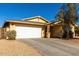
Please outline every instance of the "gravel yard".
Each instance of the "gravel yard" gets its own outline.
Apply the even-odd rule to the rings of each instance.
[[[0,55],[8,56],[12,55],[10,56],[21,56],[24,55],[22,56],[29,55],[40,55],[38,52],[27,44],[25,44],[21,42],[14,40],[0,40]]]
[[[8,56],[79,56],[79,40],[77,39],[78,40],[73,39],[75,40],[64,40],[52,38],[53,39],[25,39],[11,40],[0,40],[0,55],[3,56],[1,55]]]

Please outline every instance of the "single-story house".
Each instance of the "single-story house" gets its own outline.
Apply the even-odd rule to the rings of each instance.
[[[57,21],[53,23],[52,23],[48,21],[44,18],[40,16],[34,16],[36,17],[27,18],[20,20],[9,20],[4,23],[3,27],[5,31],[5,32],[15,30],[16,32],[16,39],[27,38],[47,38],[60,37],[61,38],[63,34],[62,28],[61,21]]]
[[[46,29],[45,31],[46,27],[46,26],[49,22],[45,19],[39,16],[35,16],[37,17],[26,18],[21,20],[22,21],[13,20],[9,20],[4,23],[3,27],[5,30],[5,32],[15,30],[16,32],[16,39],[25,38],[44,38],[46,35],[46,31],[45,33]]]

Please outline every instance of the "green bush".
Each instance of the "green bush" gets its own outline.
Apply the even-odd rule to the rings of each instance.
[[[15,40],[16,36],[16,31],[12,30],[14,31],[7,31],[6,34],[7,38],[8,36],[8,40]]]

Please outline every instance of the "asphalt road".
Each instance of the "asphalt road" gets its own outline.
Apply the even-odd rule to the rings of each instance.
[[[63,40],[55,39],[57,40],[53,39],[18,39],[18,41],[22,42],[29,45],[37,51],[38,51],[38,54],[39,52],[41,56],[79,56],[79,44],[75,44],[76,43],[72,41],[71,39],[70,43],[68,42],[70,41],[67,40]],[[70,44],[71,43],[72,43],[74,44]]]

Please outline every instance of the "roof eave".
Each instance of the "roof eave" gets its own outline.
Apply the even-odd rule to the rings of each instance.
[[[28,24],[40,25],[46,25],[48,23],[33,23],[35,22],[31,23],[33,22],[28,22],[16,21],[8,20],[10,21],[7,20],[4,24],[4,25],[8,22],[17,23]],[[4,26],[3,25],[3,27],[4,27]]]

